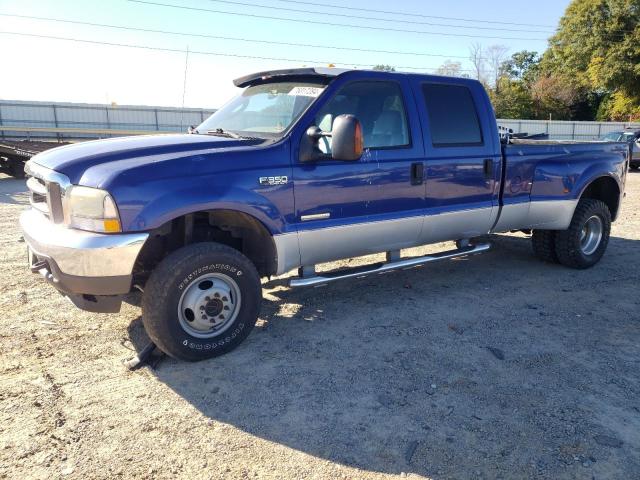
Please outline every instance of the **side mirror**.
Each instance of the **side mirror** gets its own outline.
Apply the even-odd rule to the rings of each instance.
[[[338,115],[334,121],[331,134],[332,140],[331,144],[332,156],[333,160],[351,161],[355,161],[359,160],[363,152],[363,137],[361,124],[355,116],[350,114]]]
[[[327,158],[327,155],[321,151],[318,145],[319,141],[322,137],[331,137],[331,156],[333,160],[348,161],[355,161],[359,160],[363,152],[363,137],[361,124],[354,115],[344,114],[335,118],[332,132],[324,132],[317,126],[312,126],[308,128],[301,140],[299,158],[301,163],[314,162],[323,158]]]

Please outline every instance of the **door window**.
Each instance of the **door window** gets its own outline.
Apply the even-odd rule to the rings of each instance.
[[[341,88],[332,99],[328,101],[316,116],[316,125],[323,131],[330,132],[336,117],[342,114],[354,114],[362,124],[364,143],[364,148],[389,148],[409,146],[410,142],[406,114],[400,86],[396,82],[376,81],[364,81],[351,83]],[[325,153],[331,153],[331,137],[323,137],[320,142],[320,149]]]
[[[479,120],[472,94],[469,88],[460,85],[442,84],[423,84],[423,92],[427,109],[432,143],[434,147],[475,146],[484,144]]]

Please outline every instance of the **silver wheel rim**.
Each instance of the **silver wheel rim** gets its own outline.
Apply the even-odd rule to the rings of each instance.
[[[603,233],[603,223],[600,217],[596,215],[594,215],[587,220],[583,226],[580,236],[580,246],[581,250],[584,255],[591,255],[596,251],[601,242]]]
[[[240,290],[236,282],[229,276],[218,273],[211,273],[201,276],[191,282],[185,289],[180,298],[178,306],[178,317],[181,327],[189,334],[198,338],[211,338],[219,335],[230,327],[239,313],[241,302]]]

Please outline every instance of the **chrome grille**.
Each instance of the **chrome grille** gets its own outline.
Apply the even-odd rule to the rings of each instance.
[[[27,181],[27,186],[30,192],[30,203],[32,207],[40,211],[49,217],[49,209],[47,195],[47,187],[44,180],[34,177],[29,177]]]
[[[64,223],[63,199],[65,190],[69,187],[70,183],[67,177],[52,170],[33,164],[30,160],[26,166],[25,171],[27,175],[27,186],[30,192],[30,203],[32,207],[46,215],[49,219],[55,223]]]

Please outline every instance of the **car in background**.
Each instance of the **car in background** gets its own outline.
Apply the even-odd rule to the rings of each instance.
[[[624,130],[611,132],[605,135],[601,140],[612,142],[625,142],[631,145],[632,152],[632,157],[630,161],[630,169],[640,169],[640,128],[627,128]]]

